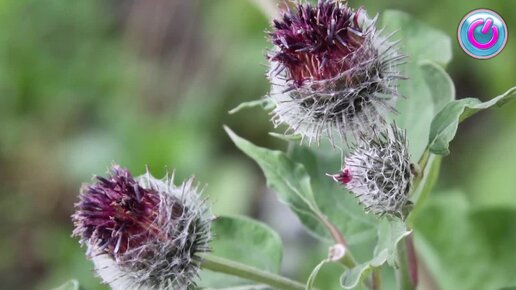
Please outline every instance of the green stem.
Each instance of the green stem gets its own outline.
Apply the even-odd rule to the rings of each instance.
[[[357,264],[353,256],[349,250],[346,250],[346,252],[343,258],[338,261],[350,269],[356,266]]]
[[[430,152],[428,148],[423,152],[423,154],[420,159],[418,163],[421,168],[425,168],[428,161],[431,153]]]
[[[343,256],[339,258],[334,257],[330,257],[330,261],[339,263],[350,269],[354,268],[357,264],[356,261],[351,253],[348,249],[348,248],[344,246],[346,250]]]
[[[208,254],[202,256],[203,261],[202,264],[202,268],[212,271],[231,275],[254,281],[259,283],[268,285],[276,289],[289,290],[305,290],[305,285],[299,282],[268,272],[238,262]]]
[[[343,235],[337,227],[332,223],[329,220],[325,215],[317,211],[317,215],[319,219],[325,226],[328,230],[336,243],[342,245],[346,249],[343,257],[337,261],[350,269],[356,266],[357,264],[351,252],[347,246],[347,242]]]
[[[414,203],[412,208],[410,208],[410,213],[407,218],[406,222],[408,227],[412,227],[416,216],[423,206],[426,199],[436,182],[440,166],[440,156],[436,156],[430,153],[428,149],[426,149],[420,159],[417,166],[417,173],[414,177],[411,191],[409,195]]]
[[[430,154],[429,149],[425,150],[418,163],[419,171],[418,175],[414,177],[413,186],[413,191],[416,191],[418,188],[424,176],[425,170],[428,162],[430,158]]]

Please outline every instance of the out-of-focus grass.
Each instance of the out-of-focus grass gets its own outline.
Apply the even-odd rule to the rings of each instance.
[[[116,161],[137,173],[143,173],[146,164],[158,176],[175,167],[178,180],[195,173],[199,181],[209,184],[206,190],[214,204],[214,213],[244,213],[270,220],[271,211],[263,197],[263,179],[256,167],[233,147],[223,132],[221,124],[228,124],[244,136],[261,145],[280,147],[282,143],[268,136],[271,126],[266,113],[254,109],[230,117],[226,112],[240,102],[259,98],[267,92],[264,55],[267,47],[264,31],[268,28],[268,21],[255,6],[244,0],[210,1],[108,1],[6,0],[0,2],[0,144],[0,283],[4,289],[47,289],[75,277],[88,289],[104,289],[93,276],[90,265],[75,239],[70,238],[72,226],[69,219],[80,184],[89,180],[93,174],[103,174],[111,163]],[[451,149],[453,155],[445,160],[440,187],[461,187],[477,203],[516,205],[512,195],[516,180],[510,177],[514,170],[512,149],[515,142],[516,106],[509,106],[501,110],[488,112],[467,122]],[[505,51],[494,60],[482,61],[470,59],[454,44],[455,57],[449,69],[457,84],[459,97],[472,96],[486,98],[497,94],[514,84],[516,69],[515,42],[509,41]],[[468,11],[481,6],[497,10],[505,17],[510,30],[516,20],[514,4],[509,1],[436,1],[432,2],[400,0],[386,2],[366,1],[350,1],[353,6],[364,5],[373,14],[387,8],[403,9],[446,31],[453,39],[458,22]],[[300,268],[286,267],[289,273],[304,276],[324,253],[322,248],[304,261],[299,261]]]

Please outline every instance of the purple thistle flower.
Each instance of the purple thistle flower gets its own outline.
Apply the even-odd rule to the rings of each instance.
[[[195,285],[194,280],[198,274],[200,263],[198,254],[209,251],[211,217],[207,205],[197,192],[197,188],[192,186],[193,180],[189,180],[177,188],[173,183],[173,177],[160,180],[154,178],[148,173],[134,179],[129,171],[114,164],[108,177],[97,177],[94,183],[84,185],[81,189],[80,200],[76,205],[76,212],[72,217],[75,228],[72,235],[80,238],[80,244],[87,246],[87,254],[95,264],[96,271],[102,279],[114,289],[185,289],[191,285]]]
[[[272,30],[269,34],[270,40],[274,46],[268,56],[270,64],[269,78],[272,84],[270,98],[276,106],[273,112],[273,120],[276,125],[284,123],[288,125],[290,131],[313,140],[318,140],[322,134],[333,140],[331,131],[337,131],[345,140],[350,133],[353,137],[372,132],[371,128],[385,124],[383,114],[393,110],[394,103],[398,95],[396,82],[400,77],[397,67],[406,58],[397,52],[395,45],[375,29],[376,19],[369,20],[364,10],[353,11],[344,1],[330,0],[319,0],[317,5],[298,3],[296,7],[283,13],[282,19],[274,20]]]

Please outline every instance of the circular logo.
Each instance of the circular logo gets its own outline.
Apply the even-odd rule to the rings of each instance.
[[[508,36],[508,32],[507,27],[502,17],[495,12],[487,9],[477,9],[467,14],[462,20],[458,29],[458,41],[464,51],[471,56],[478,59],[486,59],[494,57],[502,51],[506,44]]]

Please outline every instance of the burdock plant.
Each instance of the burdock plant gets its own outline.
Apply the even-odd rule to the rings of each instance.
[[[296,1],[285,2],[267,34],[272,46],[266,56],[270,65],[267,75],[271,82],[271,93],[262,101],[243,104],[240,108],[267,103],[275,124],[287,125],[287,132],[281,138],[289,142],[286,152],[259,147],[240,137],[226,127],[228,134],[237,147],[257,162],[264,173],[268,184],[282,202],[289,206],[309,232],[329,248],[329,253],[301,283],[278,275],[283,246],[277,234],[262,223],[236,216],[212,216],[205,198],[191,180],[175,185],[172,178],[156,179],[148,173],[135,178],[125,169],[115,165],[107,177],[99,177],[82,187],[73,220],[75,227],[73,235],[79,237],[102,280],[114,289],[206,289],[235,287],[239,289],[263,289],[264,285],[277,289],[295,290],[312,289],[328,290],[335,284],[344,289],[381,289],[382,269],[390,265],[395,271],[398,290],[415,290],[418,286],[418,265],[424,263],[425,256],[417,258],[412,236],[414,223],[438,175],[441,156],[448,154],[459,123],[482,109],[503,104],[516,96],[516,87],[485,103],[473,98],[456,100],[452,81],[443,68],[451,59],[450,41],[446,35],[401,12],[387,11],[379,18],[369,18],[364,9],[352,9],[345,1],[321,0],[315,3]],[[344,267],[342,274],[326,281],[316,280],[319,272],[327,263],[337,263]],[[289,133],[300,136],[310,142],[300,142]],[[409,56],[407,66],[398,66],[406,60],[405,55]],[[385,31],[400,31],[395,37]],[[402,75],[408,76],[408,80],[400,81]],[[396,102],[402,92],[406,97]],[[361,256],[352,254],[360,250]]]

